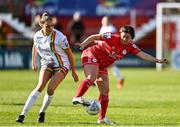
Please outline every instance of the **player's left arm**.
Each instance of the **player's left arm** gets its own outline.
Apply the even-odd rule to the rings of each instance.
[[[139,57],[140,57],[140,58],[145,60],[148,61],[156,63],[163,63],[167,64],[168,62],[168,60],[164,58],[160,59],[158,59],[142,51],[141,51],[135,55]]]
[[[73,77],[75,82],[79,80],[78,76],[76,72],[74,58],[74,56],[71,49],[69,45],[69,41],[68,43],[66,36],[59,32],[59,36],[56,37],[60,37],[57,39],[59,39],[60,47],[64,50],[67,55],[69,60],[70,66],[72,73],[72,77]]]
[[[70,64],[73,78],[75,79],[73,80],[77,82],[79,80],[78,76],[76,72],[74,58],[74,56],[70,47],[65,49],[64,49],[68,57]]]

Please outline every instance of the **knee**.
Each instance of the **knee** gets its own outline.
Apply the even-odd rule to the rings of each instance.
[[[103,80],[101,79],[97,79],[96,82],[98,85],[102,85],[103,84]]]
[[[95,81],[95,79],[91,78],[87,78],[86,81],[87,79],[91,86],[92,85],[93,85]]]
[[[52,95],[54,94],[54,88],[50,87],[47,89],[47,94],[51,96]]]
[[[36,88],[39,92],[42,92],[46,85],[47,84],[43,82],[39,82]]]
[[[39,86],[39,85],[35,88],[40,92],[42,92],[44,88],[43,86]]]

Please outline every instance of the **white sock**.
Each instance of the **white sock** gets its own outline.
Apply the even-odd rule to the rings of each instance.
[[[115,74],[118,79],[118,80],[122,80],[122,76],[120,71],[118,67],[115,65],[114,64],[112,68],[113,68],[114,75]]]
[[[29,96],[25,104],[22,112],[21,115],[26,115],[32,106],[35,102],[37,98],[40,93],[39,91],[35,90],[33,90]]]
[[[42,113],[40,112],[45,112],[45,111],[51,102],[51,101],[53,97],[53,96],[54,95],[50,96],[46,93],[44,97],[43,102],[41,108],[39,112]]]

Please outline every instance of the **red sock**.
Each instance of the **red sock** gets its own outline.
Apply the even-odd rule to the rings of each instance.
[[[83,81],[80,85],[77,91],[76,96],[76,97],[80,97],[84,95],[84,94],[88,89],[91,85],[91,84],[90,80],[86,79],[84,80]]]
[[[99,101],[101,105],[101,110],[99,114],[99,119],[103,119],[105,117],[108,106],[109,99],[108,95],[100,95],[99,97]]]

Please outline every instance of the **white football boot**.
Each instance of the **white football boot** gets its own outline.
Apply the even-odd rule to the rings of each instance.
[[[72,102],[74,105],[81,104],[84,106],[89,106],[90,104],[90,102],[81,97],[74,97],[72,100]]]
[[[106,117],[102,118],[104,119],[98,119],[97,123],[100,124],[107,124],[112,125],[116,123],[110,120]]]

